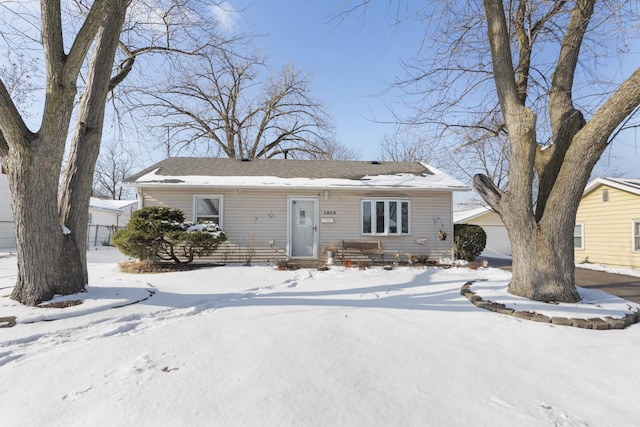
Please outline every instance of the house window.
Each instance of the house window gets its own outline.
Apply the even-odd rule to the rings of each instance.
[[[576,223],[574,227],[574,248],[576,249],[583,250],[584,248],[584,224],[582,223]]]
[[[387,199],[378,198],[362,200],[361,209],[361,233],[367,235],[396,235],[409,234],[410,230],[410,211],[409,200]]]
[[[222,227],[222,196],[194,196],[194,223],[205,222],[213,222]]]
[[[634,220],[633,223],[633,251],[636,252],[640,252],[640,220]]]
[[[603,189],[602,192],[602,201],[604,202],[608,202],[609,200],[609,196],[608,189]]]

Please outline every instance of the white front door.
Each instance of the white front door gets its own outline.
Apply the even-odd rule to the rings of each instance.
[[[318,216],[317,207],[317,198],[311,197],[289,197],[289,210],[288,208],[289,224],[288,236],[289,244],[289,256],[292,258],[317,258],[317,239],[318,233],[317,220]]]

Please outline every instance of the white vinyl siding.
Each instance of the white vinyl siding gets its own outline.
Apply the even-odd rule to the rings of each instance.
[[[221,195],[194,195],[194,206],[193,210],[194,214],[193,219],[194,223],[207,222],[213,222],[217,224],[222,228],[223,224],[222,217],[223,208],[222,210],[223,199]]]
[[[13,221],[13,217],[11,205],[11,195],[7,177],[4,171],[0,174],[0,248],[16,248],[15,235],[15,230]]]
[[[361,231],[363,235],[406,235],[410,234],[410,201],[407,199],[399,199],[373,198],[361,200]]]
[[[574,227],[574,237],[573,235],[574,243],[574,248],[579,250],[583,250],[584,248],[584,224],[582,223],[576,223]]]
[[[222,213],[228,243],[242,247],[253,241],[256,249],[272,249],[282,254],[286,254],[287,232],[287,196],[319,197],[319,258],[324,257],[323,248],[330,244],[342,248],[342,240],[375,240],[380,242],[388,257],[397,251],[401,254],[424,254],[435,260],[452,257],[452,237],[443,242],[437,238],[440,227],[453,237],[452,214],[452,192],[411,191],[395,192],[367,189],[362,191],[329,189],[325,199],[324,190],[251,189],[217,188],[211,192],[224,198]],[[395,200],[410,200],[409,212],[410,218],[410,235],[362,235],[361,200],[371,200],[376,198]],[[192,188],[169,189],[163,188],[143,188],[143,206],[165,206],[182,209],[186,218],[192,218],[194,214],[193,196],[203,194],[202,189]],[[229,259],[233,259],[241,253],[241,248],[229,252]],[[434,224],[434,217],[440,218],[442,223]]]
[[[11,206],[12,199],[7,176],[3,174],[0,174],[0,221],[13,221],[12,207]]]
[[[0,221],[0,248],[12,249],[16,247],[15,235],[15,231],[14,227],[13,222],[5,221]]]

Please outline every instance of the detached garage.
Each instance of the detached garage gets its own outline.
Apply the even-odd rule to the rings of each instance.
[[[480,256],[489,257],[495,257],[499,258],[511,256],[511,251],[510,240],[506,229],[502,221],[498,215],[488,207],[479,207],[477,208],[460,210],[456,210],[453,215],[455,224],[469,224],[481,226],[484,230],[487,236],[487,241],[485,249]]]

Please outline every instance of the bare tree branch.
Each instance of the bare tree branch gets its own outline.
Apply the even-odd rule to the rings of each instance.
[[[2,144],[0,144],[0,153],[4,152],[6,154],[9,148],[8,144],[16,145],[19,141],[30,140],[35,136],[25,124],[6,87],[2,81],[0,81],[0,132],[2,135]]]
[[[429,163],[434,159],[437,148],[436,144],[431,140],[425,136],[420,134],[418,130],[408,127],[398,127],[397,132],[390,136],[385,134],[380,145],[380,152],[381,160],[389,161],[410,162],[422,162]]]
[[[112,142],[101,153],[96,164],[94,176],[93,195],[97,197],[118,200],[128,199],[132,197],[131,191],[120,186],[122,182],[136,170],[140,165],[135,162],[134,157],[127,149],[120,144]]]
[[[184,133],[181,143],[196,146],[204,144],[207,150],[221,151],[226,157],[272,157],[288,150],[292,155],[296,152],[314,155],[322,154],[321,142],[328,137],[329,121],[320,103],[311,96],[309,78],[291,65],[284,66],[279,74],[260,81],[259,69],[265,66],[259,54],[243,58],[218,49],[211,49],[198,56],[200,67],[180,69],[180,78],[174,72],[170,80],[163,90],[143,93],[152,101],[147,103],[152,115],[164,119],[168,125],[179,131],[173,134]]]

